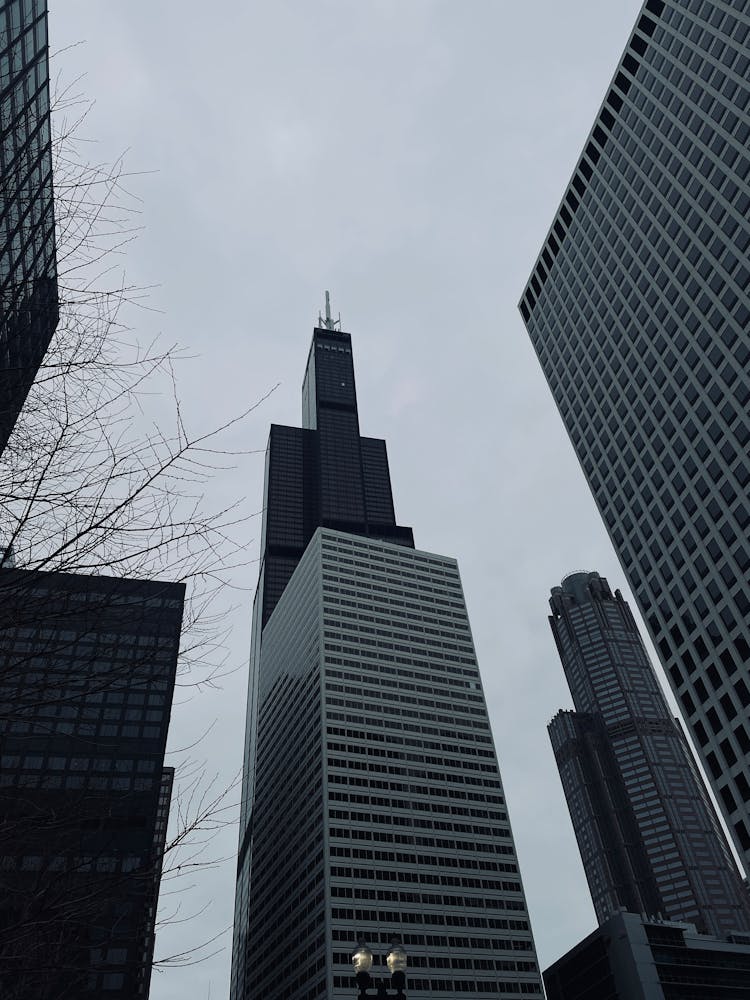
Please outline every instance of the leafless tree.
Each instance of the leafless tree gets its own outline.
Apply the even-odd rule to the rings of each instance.
[[[246,562],[253,517],[239,500],[215,510],[205,501],[208,482],[237,460],[223,443],[229,431],[259,406],[265,395],[225,425],[213,428],[196,427],[180,401],[177,373],[185,357],[176,345],[141,344],[132,329],[139,310],[148,309],[147,290],[126,283],[120,256],[139,230],[139,203],[127,188],[133,179],[120,160],[112,164],[91,161],[83,135],[89,106],[71,88],[59,90],[52,121],[60,317],[57,330],[0,462],[0,548],[6,563],[35,574],[60,573],[185,583],[186,593],[178,672],[179,683],[196,686],[215,684],[223,668],[226,603],[220,598],[234,568]],[[188,754],[178,766],[170,834],[139,868],[101,873],[109,852],[103,840],[92,853],[91,839],[63,845],[58,853],[74,860],[53,872],[47,866],[3,873],[3,886],[12,893],[16,874],[19,905],[12,909],[15,939],[6,936],[4,957],[17,957],[13,989],[1,982],[7,996],[67,996],[41,987],[54,981],[62,960],[84,967],[92,956],[76,956],[77,931],[111,895],[116,881],[153,886],[159,874],[172,893],[172,882],[213,863],[209,844],[214,831],[235,818],[234,785],[224,786]],[[42,705],[56,704],[71,711],[101,693],[127,689],[139,663],[97,673],[103,650],[92,651],[89,664],[80,652],[86,625],[71,630],[46,621],[44,607],[17,600],[22,573],[0,569],[0,605],[17,609],[0,626],[0,644],[13,654],[0,661],[0,684],[23,683],[24,705],[11,705],[0,726],[22,725]],[[0,819],[0,839],[17,844],[36,823],[35,837],[75,838],[86,825],[70,826],[71,814],[94,821],[102,800],[86,791],[45,800],[56,804],[40,815],[30,795],[26,809],[22,789],[16,790],[16,812]],[[47,672],[32,669],[41,657],[58,655],[60,641],[76,647],[78,677],[88,678],[78,692],[63,691]],[[20,630],[31,626],[53,637],[55,654],[17,640]],[[212,943],[198,941],[165,961],[178,964],[201,958]],[[183,919],[180,905],[170,898],[173,919]],[[91,609],[94,616],[108,613],[107,600]]]
[[[66,91],[57,102],[57,132],[53,143],[60,302],[60,323],[0,463],[0,538],[23,568],[192,581],[185,635],[191,635],[193,621],[205,620],[206,600],[214,587],[225,584],[228,572],[245,558],[249,519],[237,502],[217,511],[205,505],[205,484],[234,459],[222,448],[222,436],[260,404],[262,398],[222,427],[192,429],[179,399],[176,372],[184,356],[176,345],[140,344],[130,325],[148,290],[126,284],[118,264],[123,249],[137,234],[137,205],[126,186],[130,179],[121,160],[113,164],[92,163],[83,157],[86,150],[81,134],[88,107]]]

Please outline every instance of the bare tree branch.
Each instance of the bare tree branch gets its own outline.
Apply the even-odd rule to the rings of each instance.
[[[189,358],[176,344],[141,343],[130,326],[134,312],[149,309],[148,289],[127,283],[122,266],[125,252],[142,229],[140,201],[127,186],[138,175],[125,170],[124,155],[112,163],[92,161],[84,131],[92,105],[78,94],[79,80],[64,86],[58,81],[53,117],[53,148],[60,307],[60,323],[0,462],[0,556],[12,552],[16,567],[40,571],[184,582],[187,590],[178,673],[179,684],[195,692],[217,684],[228,668],[226,657],[227,604],[222,595],[234,570],[247,562],[248,537],[259,511],[248,511],[242,498],[214,508],[206,498],[211,480],[232,468],[239,458],[264,449],[235,450],[225,442],[269,396],[273,386],[236,416],[213,428],[198,427],[180,399],[177,372]],[[38,838],[65,839],[62,866],[33,868],[4,878],[3,886],[17,893],[19,919],[2,945],[2,956],[14,956],[14,985],[7,997],[23,997],[60,974],[67,964],[91,960],[69,948],[78,926],[91,919],[122,881],[164,879],[167,907],[162,919],[195,922],[197,914],[183,911],[181,895],[192,874],[227,861],[210,853],[215,833],[237,820],[237,777],[227,785],[190,756],[199,741],[176,753],[176,782],[169,833],[164,850],[127,874],[109,872],[106,849],[90,855],[78,821],[96,806],[85,794],[61,798],[54,811],[38,809],[31,794],[13,819],[0,824],[0,834],[7,843],[20,843],[32,825]],[[0,668],[0,681],[24,677],[24,695],[0,725],[33,719],[38,727],[41,708],[55,704],[65,711],[107,692],[126,690],[138,665],[124,660],[122,669],[100,674],[94,652],[89,663],[79,658],[80,694],[63,693],[42,671],[34,688],[32,664],[41,657],[60,654],[60,638],[52,651],[32,645],[25,654],[16,641],[13,658]],[[223,932],[159,960],[163,968],[191,964],[213,955]],[[44,624],[44,608],[24,608],[18,616]],[[4,585],[16,577],[0,571],[0,603]],[[23,622],[9,621],[9,634]],[[81,629],[70,642],[81,644]]]

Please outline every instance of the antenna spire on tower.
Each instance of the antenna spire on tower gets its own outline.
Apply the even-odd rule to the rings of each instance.
[[[341,323],[340,312],[336,320],[332,319],[330,305],[330,294],[327,289],[325,292],[325,318],[323,318],[319,310],[318,323],[319,327],[331,330],[341,329]]]

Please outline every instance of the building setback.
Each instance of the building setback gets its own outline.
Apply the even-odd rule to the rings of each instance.
[[[163,763],[176,666],[184,593],[184,585],[6,569],[0,570],[0,813],[3,818],[0,846],[0,991],[7,1000],[57,1000],[61,997],[147,998],[149,990],[157,898],[173,774]]]
[[[744,0],[646,0],[520,302],[521,313],[560,412],[738,848],[750,861],[750,596],[748,592],[750,504],[750,333],[750,152],[750,5]]]
[[[576,710],[558,713],[550,724],[549,731],[599,924],[621,909],[692,923],[702,933],[724,938],[750,930],[750,900],[680,728],[671,715],[627,603],[598,573],[575,573],[552,590],[550,623]]]
[[[396,527],[384,443],[357,450],[359,436],[349,334],[317,327],[303,386],[303,432],[272,427],[267,464],[263,563],[255,602],[231,993],[233,1000],[272,995],[298,1000],[351,998],[354,988],[350,957],[360,937],[369,942],[380,963],[393,937],[402,940],[409,955],[408,988],[434,1000],[454,1000],[456,994],[478,998],[541,994],[541,980],[456,561],[414,549],[410,529]],[[269,599],[271,543],[283,551],[285,530],[289,532],[291,569],[284,586]],[[273,484],[283,444],[296,438],[306,451],[286,449],[285,489],[276,493]]]
[[[47,24],[47,0],[0,0],[0,202],[0,453],[4,449],[58,322],[58,305],[50,130]]]
[[[388,540],[414,547],[412,529],[396,525],[385,441],[360,436],[351,340],[350,334],[320,326],[314,332],[302,389],[302,428],[272,425],[267,449],[261,569],[262,621],[264,626],[317,526],[322,526]]]

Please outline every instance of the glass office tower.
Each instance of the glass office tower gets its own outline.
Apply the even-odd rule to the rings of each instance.
[[[109,997],[113,1000],[145,1000],[149,992],[158,894],[173,775],[164,758],[179,646],[184,584],[7,569],[0,569],[0,988],[4,1000],[50,1000]]]
[[[414,549],[410,529],[396,526],[384,443],[359,436],[350,335],[319,327],[315,331],[303,389],[303,430],[272,427],[267,460],[262,565],[254,613],[231,992],[233,1000],[270,996],[309,1000],[352,997],[355,988],[350,957],[360,937],[369,942],[380,965],[393,937],[401,940],[409,954],[408,989],[433,1000],[541,995],[541,981],[457,565],[452,559]]]
[[[745,0],[646,0],[520,302],[521,312],[561,415],[738,847],[750,862],[750,594],[748,590],[750,506],[750,265],[750,4]]]
[[[750,930],[750,900],[679,725],[673,719],[627,603],[598,573],[575,573],[552,590],[550,623],[576,711],[559,711],[548,728],[599,924],[621,910],[690,923],[702,933],[724,938]]]
[[[0,223],[0,452],[5,445],[57,325],[58,308],[51,154],[46,0],[0,0]]]

